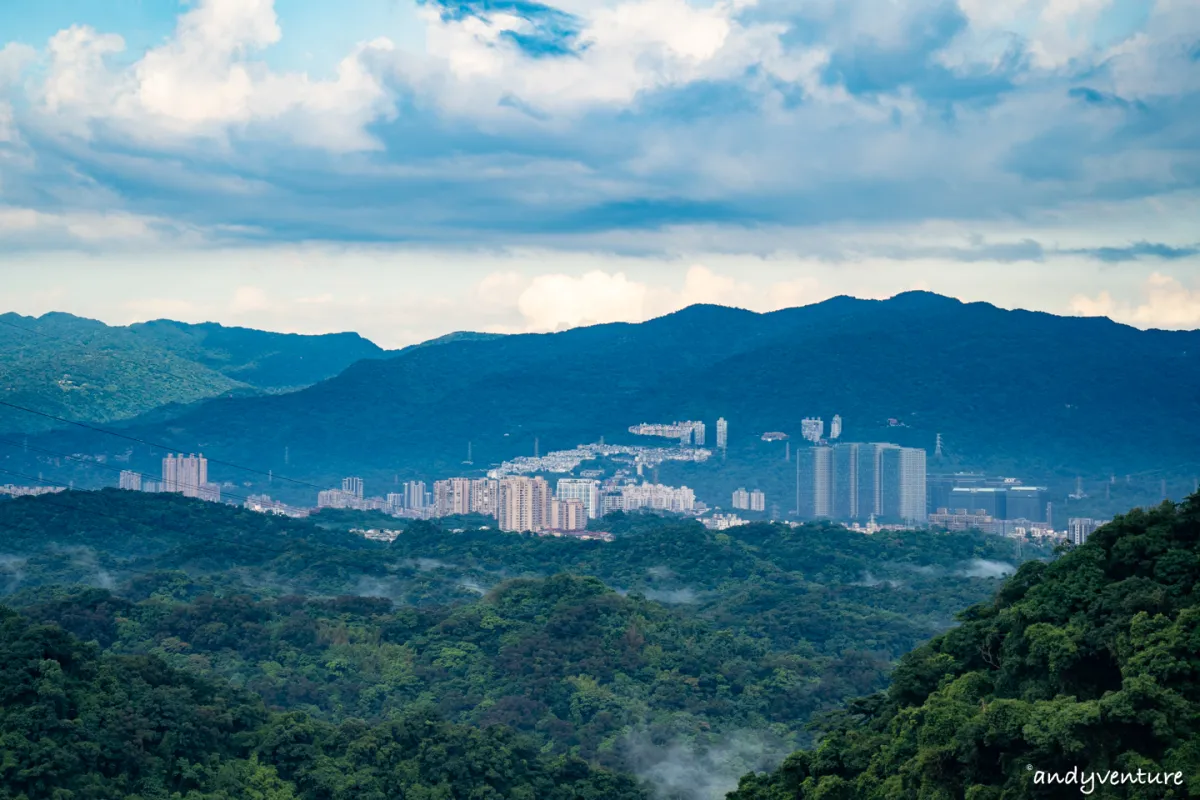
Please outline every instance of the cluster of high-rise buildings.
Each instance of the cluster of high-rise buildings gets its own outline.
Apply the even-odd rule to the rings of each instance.
[[[213,502],[221,502],[221,486],[208,480],[208,461],[202,454],[198,455],[168,454],[162,461],[161,481],[144,480],[143,475],[134,471],[122,470],[119,479],[119,488],[132,491],[177,493],[187,497]]]
[[[953,530],[977,529],[998,534],[1008,534],[1022,531],[1028,534],[1042,535],[1051,532],[1053,525],[1053,507],[1046,487],[1028,486],[1013,478],[991,478],[975,472],[930,476],[927,481],[929,524]]]
[[[756,489],[752,491],[748,491],[744,488],[740,488],[733,492],[731,504],[733,509],[742,510],[747,510],[759,512],[765,511],[765,494],[760,490]]]
[[[318,507],[381,511],[400,516],[427,518],[479,513],[497,519],[499,529],[507,531],[581,531],[587,528],[588,521],[618,510],[652,509],[688,513],[696,509],[695,493],[688,487],[671,487],[647,483],[633,483],[605,488],[597,478],[564,478],[557,480],[553,491],[544,477],[519,475],[499,478],[450,478],[434,482],[430,492],[421,480],[406,483],[402,492],[388,494],[385,498],[363,496],[361,478],[345,478],[341,489],[331,489],[319,492]],[[271,511],[269,498],[255,497],[256,505]]]
[[[927,520],[926,489],[926,453],[923,449],[903,447],[886,443],[840,443],[832,445],[820,444],[797,451],[795,482],[796,516],[801,519],[857,520],[870,518],[907,524],[921,524]]]

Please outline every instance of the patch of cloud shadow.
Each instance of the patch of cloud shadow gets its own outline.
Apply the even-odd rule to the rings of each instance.
[[[559,57],[576,55],[584,49],[578,39],[582,26],[580,20],[571,14],[543,4],[518,0],[462,0],[458,2],[427,0],[426,4],[439,8],[442,21],[459,21],[471,17],[487,21],[494,14],[507,14],[520,17],[530,23],[530,31],[504,31],[500,37],[518,46],[525,55],[534,58]]]
[[[1014,42],[999,65],[972,75],[957,73],[935,62],[931,56],[947,45],[967,27],[968,21],[955,3],[942,3],[911,19],[901,45],[883,46],[870,40],[860,40],[834,53],[824,71],[823,81],[828,84],[841,84],[849,93],[861,96],[887,94],[907,86],[929,104],[946,106],[945,119],[953,119],[948,107],[954,105],[984,106],[997,102],[1001,96],[1015,88],[1014,78],[1026,64],[1024,50]]]
[[[757,113],[760,105],[758,95],[746,87],[744,80],[731,81],[698,81],[682,87],[649,93],[641,97],[635,109],[623,112],[619,116],[627,120],[653,118],[669,120],[673,122],[690,122],[708,118]],[[753,69],[746,77],[752,77]]]
[[[1068,96],[1090,106],[1111,107],[1127,110],[1147,111],[1147,106],[1140,101],[1131,101],[1112,93],[1102,92],[1091,87],[1081,86],[1068,89]]]
[[[536,226],[537,232],[593,232],[616,229],[654,229],[667,226],[711,222],[742,223],[766,221],[752,211],[730,203],[695,201],[682,198],[636,199],[601,204],[546,220]]]
[[[1006,243],[984,244],[968,249],[962,249],[954,251],[953,256],[956,260],[968,262],[990,261],[1009,262],[1031,261],[1038,262],[1043,261],[1045,253],[1043,246],[1035,240],[1026,239],[1019,242]]]
[[[1013,147],[1003,160],[1003,169],[1033,182],[1077,181],[1084,177],[1083,163],[1084,155],[1079,132],[1065,128],[1060,128]]]
[[[1150,257],[1168,260],[1176,260],[1191,257],[1200,254],[1200,246],[1182,247],[1173,247],[1165,244],[1142,241],[1123,248],[1106,247],[1089,249],[1080,249],[1065,251],[1072,254],[1085,255],[1107,263],[1117,263],[1136,260],[1146,257]]]
[[[549,115],[537,109],[520,98],[514,95],[509,94],[500,99],[499,104],[502,107],[511,108],[524,114],[537,121],[545,121],[549,119]]]

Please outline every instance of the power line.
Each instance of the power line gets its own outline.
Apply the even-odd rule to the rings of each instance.
[[[22,406],[5,401],[0,400],[0,406],[7,407],[99,433],[130,441],[169,452],[185,452],[185,449],[154,442],[137,437],[102,428]],[[271,471],[265,471],[231,462],[216,459],[208,458],[210,463],[235,469],[267,477],[272,477]],[[309,482],[280,475],[274,475],[282,480],[322,491],[323,487]]]

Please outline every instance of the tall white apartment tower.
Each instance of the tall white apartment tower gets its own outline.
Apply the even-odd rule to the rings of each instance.
[[[470,512],[496,517],[498,508],[499,481],[493,479],[482,478],[471,480],[470,495]]]
[[[830,427],[829,438],[831,440],[835,440],[839,438],[842,431],[842,418],[838,415],[834,415],[831,421]]]
[[[352,495],[358,499],[362,499],[364,490],[363,479],[359,477],[347,477],[342,480],[342,491]]]
[[[541,531],[549,525],[551,492],[547,483],[542,477],[531,477],[520,476],[504,478],[499,483],[498,523],[501,530],[513,532]]]
[[[175,454],[169,454],[162,462],[163,491],[167,492],[180,493],[187,497],[196,498],[200,497],[202,487],[208,483],[207,460],[203,456]]]
[[[722,417],[717,420],[716,425],[716,447],[723,450],[727,448],[728,426],[727,421]]]
[[[558,480],[556,486],[556,498],[561,501],[574,500],[581,501],[589,519],[595,519],[601,516],[600,497],[600,486],[599,481],[590,479],[564,478]]]

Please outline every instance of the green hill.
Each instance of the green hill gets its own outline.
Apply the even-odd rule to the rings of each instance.
[[[114,655],[152,655],[179,669],[237,683],[278,713],[299,711],[334,725],[358,718],[373,724],[417,708],[432,708],[447,722],[481,728],[500,724],[534,740],[545,751],[647,775],[667,797],[694,800],[717,796],[664,782],[663,774],[703,773],[705,786],[729,789],[747,769],[765,768],[808,739],[804,726],[815,715],[838,708],[844,699],[883,688],[892,660],[950,624],[955,611],[989,596],[1000,582],[977,567],[1016,560],[1009,541],[980,535],[909,532],[864,536],[833,526],[751,525],[724,533],[709,532],[695,522],[634,515],[610,519],[614,542],[584,542],[413,522],[390,546],[339,530],[341,518],[295,521],[177,497],[106,490],[0,502],[0,592],[29,619],[58,625]]]
[[[843,713],[826,721],[820,746],[790,756],[776,773],[746,776],[730,800],[808,800],[818,798],[901,800],[924,798],[984,800],[1064,797],[1145,798],[1194,797],[1200,794],[1200,495],[1180,504],[1133,511],[1099,530],[1084,544],[1051,563],[1029,562],[1005,583],[992,602],[974,606],[961,615],[961,624],[901,659],[887,691],[857,700]],[[1053,783],[1052,775],[1073,783]]]
[[[482,730],[448,724],[426,709],[417,709],[373,725],[350,719],[340,725],[315,720],[302,713],[271,714],[256,696],[222,681],[173,668],[156,656],[104,654],[55,626],[37,625],[0,605],[0,800],[131,800],[144,797],[183,800],[363,800],[449,798],[579,800],[648,800],[648,796],[631,778],[594,769],[579,759],[545,756],[529,741],[500,726]]]
[[[192,325],[162,320],[120,328],[58,312],[33,319],[11,313],[0,315],[0,371],[4,385],[0,400],[76,421],[107,423],[131,419],[164,406],[175,406],[172,416],[198,401],[221,396],[236,396],[298,389],[335,375],[355,361],[379,355],[383,351],[355,334],[304,336],[225,327],[214,324]],[[0,432],[36,432],[56,427],[58,422],[0,406]]]

